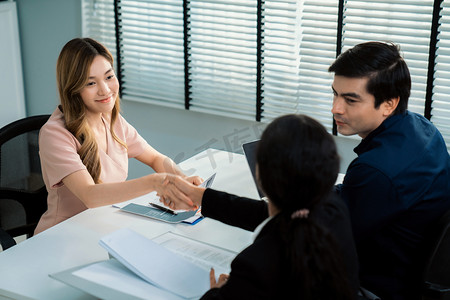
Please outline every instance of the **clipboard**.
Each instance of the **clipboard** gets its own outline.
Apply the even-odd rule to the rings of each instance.
[[[148,205],[144,205],[133,203],[132,202],[120,208],[120,210],[142,216],[151,218],[170,223],[176,223],[185,222],[191,224],[195,224],[202,218],[203,218],[200,214],[200,209],[193,211],[175,211],[166,206],[161,205],[164,209],[160,209]],[[211,186],[215,178],[216,174],[215,172],[214,174],[204,181],[200,186],[207,188]],[[198,213],[198,218],[188,221],[188,219],[192,218],[197,215]]]
[[[133,203],[131,203],[120,209],[123,211],[143,216],[151,218],[170,223],[178,223],[183,221],[194,216],[198,210],[194,211],[189,211],[181,212],[174,214],[155,208],[148,206],[141,205]]]

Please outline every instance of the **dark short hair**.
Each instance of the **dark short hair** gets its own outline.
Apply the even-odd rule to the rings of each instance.
[[[328,69],[329,73],[334,71],[335,75],[353,78],[369,77],[369,80],[366,87],[367,92],[375,96],[375,108],[377,108],[384,102],[392,98],[401,97],[394,114],[402,113],[406,111],[411,88],[411,79],[408,67],[400,53],[399,46],[392,43],[378,42],[365,42],[357,45],[341,54]]]
[[[291,114],[280,117],[271,122],[264,131],[258,145],[256,158],[258,170],[259,185],[274,205],[279,209],[286,213],[305,208],[311,208],[330,193],[337,177],[339,169],[339,158],[336,146],[333,138],[319,122],[308,116]]]

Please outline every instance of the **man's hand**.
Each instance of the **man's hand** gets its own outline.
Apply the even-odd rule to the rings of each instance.
[[[183,194],[186,198],[180,197],[173,198],[169,197],[161,197],[160,200],[162,202],[167,206],[168,206],[172,209],[197,210],[202,204],[202,199],[205,189],[205,188],[197,186],[178,176],[175,176],[170,179],[171,184],[173,184],[179,192]],[[188,201],[184,200],[187,198],[190,200]]]
[[[196,206],[191,199],[181,190],[175,185],[175,181],[179,180],[190,184],[181,177],[177,175],[161,173],[157,173],[152,176],[157,176],[156,185],[155,189],[160,197],[160,201],[163,202],[168,206],[174,209],[175,203],[179,203],[179,209],[191,209]],[[169,205],[165,203],[172,203],[174,205]]]

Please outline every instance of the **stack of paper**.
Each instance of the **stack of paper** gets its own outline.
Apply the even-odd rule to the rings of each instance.
[[[170,251],[168,251],[162,246],[129,229],[121,229],[105,237],[100,240],[100,245],[104,248],[116,259],[126,267],[145,280],[156,286],[185,298],[189,298],[198,297],[204,294],[209,288],[209,272],[199,267]]]
[[[168,300],[191,299],[199,299],[209,288],[209,269],[214,266],[217,276],[221,273],[229,273],[229,267],[236,253],[197,241],[169,232],[151,240],[129,229],[121,229],[102,238],[99,243],[114,259],[100,262],[49,275],[52,277],[73,286],[102,299],[163,299]]]

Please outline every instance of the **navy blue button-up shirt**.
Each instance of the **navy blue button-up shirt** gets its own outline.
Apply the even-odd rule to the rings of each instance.
[[[358,156],[349,166],[342,185],[335,188],[348,205],[360,263],[360,275],[361,285],[384,299],[411,299],[420,298],[421,279],[425,258],[424,254],[426,250],[425,239],[429,227],[444,213],[450,208],[450,158],[444,141],[440,133],[432,123],[416,113],[408,112],[404,114],[391,116],[365,138],[354,150]]]

